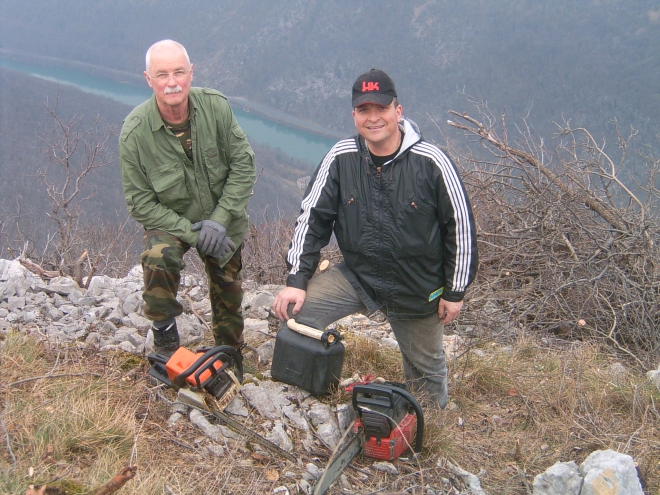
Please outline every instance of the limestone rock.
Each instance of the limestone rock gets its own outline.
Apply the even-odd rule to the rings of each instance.
[[[259,344],[263,342],[268,338],[269,330],[268,322],[265,320],[250,318],[245,318],[244,323],[244,333],[245,339],[253,344]]]
[[[65,294],[70,295],[74,290],[78,290],[80,289],[77,283],[73,279],[66,277],[57,277],[50,280],[48,284],[48,288],[61,294]]]
[[[284,384],[268,381],[261,381],[258,386],[253,383],[246,384],[241,390],[241,394],[247,399],[248,403],[260,413],[264,417],[268,419],[279,419],[282,415],[282,407],[290,405],[290,401],[282,394]]]
[[[612,450],[595,451],[586,458],[579,468],[584,478],[584,483],[580,495],[644,495],[632,457]]]
[[[282,421],[276,420],[272,429],[266,436],[266,439],[272,442],[284,450],[288,452],[293,452],[293,444],[291,439],[285,431]]]
[[[576,463],[571,461],[566,463],[558,462],[549,468],[543,473],[536,476],[533,483],[533,495],[579,495],[582,485],[583,480],[578,467]]]

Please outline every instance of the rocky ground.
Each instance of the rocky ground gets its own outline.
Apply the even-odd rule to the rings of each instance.
[[[94,276],[86,289],[80,288],[74,280],[64,277],[45,280],[27,270],[18,260],[0,260],[0,332],[23,331],[38,334],[52,342],[95,347],[100,352],[122,351],[144,357],[153,350],[153,340],[149,322],[142,314],[142,275],[140,267],[134,267],[124,279]],[[270,307],[280,286],[258,286],[248,281],[243,305],[246,339],[253,351],[246,354],[246,363],[253,373],[246,373],[240,393],[225,410],[239,421],[248,422],[259,434],[300,459],[297,468],[286,473],[279,493],[308,493],[323,469],[324,460],[312,454],[320,451],[331,452],[343,433],[354,417],[348,394],[344,400],[321,400],[294,386],[271,380],[269,371],[278,325],[270,315]],[[612,453],[579,467],[574,463],[558,464],[539,477],[534,486],[534,494],[571,493],[641,493],[631,458]],[[211,317],[210,305],[204,289],[204,282],[185,275],[180,296],[186,310],[177,320],[183,346],[193,349],[204,340]],[[199,411],[173,400],[172,394],[158,394],[172,408],[168,423],[171,428],[181,421],[191,421],[203,434],[208,455],[223,456],[234,444],[246,442],[240,435]],[[439,457],[429,461],[436,464],[442,475],[432,477],[423,489],[424,494],[483,494],[478,477]],[[334,324],[342,331],[376,341],[384,348],[397,350],[397,343],[383,317],[372,319],[354,314]],[[413,460],[405,459],[393,463],[379,461],[368,463],[350,478],[343,476],[336,489],[346,493],[362,493],[355,482],[366,481],[376,472],[385,472],[395,477]],[[597,486],[604,479],[616,479],[619,484],[625,482],[625,491],[570,491],[587,483]],[[463,348],[462,337],[447,335],[444,343],[449,356]],[[254,443],[252,449],[261,455],[269,455]]]

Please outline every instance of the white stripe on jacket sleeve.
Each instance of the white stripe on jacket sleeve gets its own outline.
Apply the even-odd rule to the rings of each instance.
[[[317,204],[327,180],[329,173],[330,166],[338,155],[350,152],[357,152],[357,147],[354,139],[351,138],[340,141],[333,146],[323,159],[320,165],[314,181],[307,196],[303,198],[301,205],[302,212],[298,218],[294,232],[292,243],[287,256],[287,260],[291,266],[290,274],[294,275],[300,270],[300,258],[303,253],[304,243],[309,227],[309,221],[312,210]]]
[[[472,259],[472,234],[467,199],[461,186],[461,182],[456,170],[445,153],[435,146],[422,141],[414,146],[411,151],[431,159],[441,171],[448,191],[450,201],[454,212],[456,224],[456,258],[451,290],[458,292],[463,292],[467,289]]]

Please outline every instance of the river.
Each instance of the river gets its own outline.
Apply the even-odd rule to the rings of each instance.
[[[233,104],[234,112],[239,123],[247,134],[251,142],[266,144],[274,148],[278,148],[291,157],[307,160],[316,165],[337,140],[307,131],[298,129],[242,109]],[[75,87],[82,91],[106,97],[129,106],[135,106],[149,98],[152,92],[145,82],[143,86],[127,83],[121,83],[111,79],[90,75],[84,72],[72,69],[26,62],[0,57],[0,67],[20,72],[38,78]]]

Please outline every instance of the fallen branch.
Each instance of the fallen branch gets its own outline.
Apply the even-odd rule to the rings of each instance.
[[[61,273],[58,271],[52,271],[44,270],[43,268],[29,260],[23,258],[19,258],[18,261],[31,272],[36,274],[44,278],[53,278],[61,276]]]
[[[34,377],[28,378],[14,382],[4,385],[4,387],[9,388],[15,386],[32,381],[48,378],[55,378],[77,376],[84,376],[89,375],[97,377],[101,377],[102,375],[96,373],[88,372],[83,372],[79,373],[69,373],[53,375],[45,375]]]
[[[110,495],[120,490],[127,482],[135,477],[137,470],[137,466],[126,466],[116,475],[110,480],[93,492],[92,495]],[[61,495],[65,493],[60,488],[44,485],[35,487],[34,485],[30,485],[28,489],[26,490],[25,495]]]
[[[121,489],[127,482],[135,477],[137,470],[137,466],[126,466],[116,475],[109,481],[95,491],[93,495],[109,495],[114,493]]]

